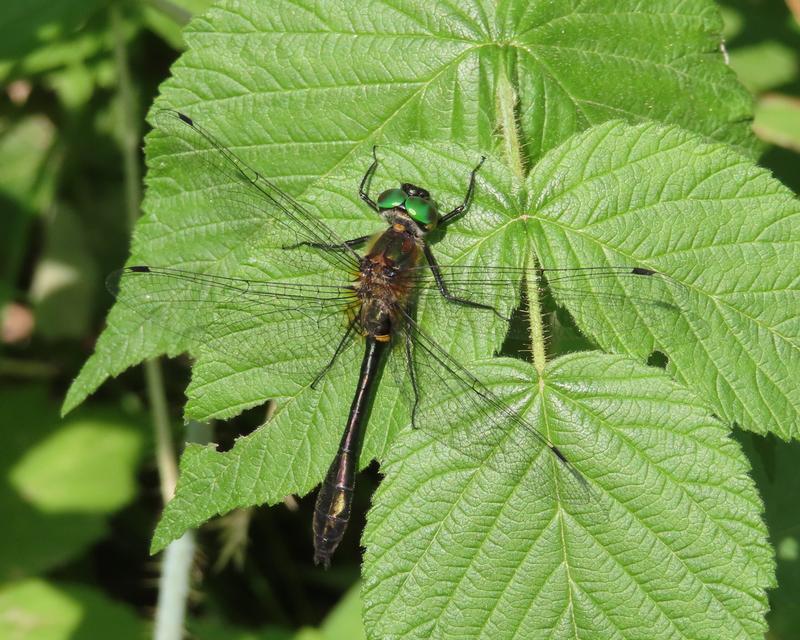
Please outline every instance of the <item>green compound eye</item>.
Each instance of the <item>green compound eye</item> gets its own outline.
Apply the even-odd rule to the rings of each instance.
[[[389,189],[380,194],[377,201],[377,204],[380,209],[393,209],[391,208],[402,206],[406,199],[407,195],[402,189]]]
[[[412,219],[416,222],[422,225],[429,226],[435,225],[437,221],[437,213],[436,208],[429,200],[413,196],[406,199],[405,206],[406,210]]]

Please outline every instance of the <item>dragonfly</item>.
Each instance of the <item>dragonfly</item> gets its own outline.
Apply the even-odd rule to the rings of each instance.
[[[175,162],[189,162],[208,194],[208,205],[246,213],[264,222],[282,271],[250,278],[215,274],[213,268],[187,269],[136,263],[110,275],[107,285],[118,301],[141,317],[230,358],[257,366],[267,356],[270,373],[289,373],[317,389],[353,344],[363,344],[363,353],[341,439],[316,497],[312,526],[315,564],[328,568],[350,520],[363,433],[369,421],[371,401],[379,389],[387,360],[394,377],[406,385],[411,425],[477,460],[514,432],[528,441],[505,451],[503,464],[524,464],[533,454],[530,442],[549,459],[559,482],[580,494],[587,491],[590,483],[568,456],[542,431],[449,352],[419,320],[419,308],[435,299],[448,307],[448,316],[458,318],[470,313],[508,320],[498,309],[498,298],[519,289],[522,278],[544,277],[552,291],[576,295],[574,283],[591,283],[593,295],[607,295],[603,283],[624,280],[646,283],[642,297],[661,311],[676,309],[669,280],[654,270],[635,266],[574,269],[516,268],[440,265],[428,238],[462,218],[469,209],[485,157],[478,161],[468,176],[462,201],[443,213],[427,189],[405,181],[373,198],[369,189],[379,163],[376,149],[358,188],[358,198],[387,224],[378,232],[343,240],[326,222],[258,172],[191,117],[173,109],[158,112],[155,125],[171,147]],[[279,336],[265,356],[263,337],[265,330]],[[479,429],[463,429],[465,415]],[[174,319],[175,311],[183,311],[180,329]]]

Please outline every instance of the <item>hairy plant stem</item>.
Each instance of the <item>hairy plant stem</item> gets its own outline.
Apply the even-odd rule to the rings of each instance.
[[[141,135],[135,97],[130,75],[124,20],[118,3],[112,3],[109,10],[114,43],[114,57],[118,80],[118,94],[120,113],[119,139],[123,157],[125,205],[128,227],[132,230],[139,216],[141,197],[141,177],[138,150]],[[162,573],[159,582],[159,592],[155,626],[153,636],[157,640],[181,640],[184,634],[186,602],[189,591],[191,565],[195,550],[194,533],[190,532],[171,544],[165,553]],[[178,472],[162,375],[158,360],[150,360],[143,364],[154,432],[162,498],[165,503],[173,496],[177,482]]]
[[[177,460],[170,427],[167,402],[160,363],[159,359],[152,359],[144,363],[144,367],[147,390],[155,438],[157,467],[159,472],[160,490],[162,501],[166,504],[174,495],[178,477]]]
[[[502,67],[497,87],[497,105],[501,134],[503,154],[508,165],[519,180],[523,180],[526,174],[525,161],[522,149],[516,111],[517,95],[508,76],[508,63]],[[546,362],[545,339],[539,295],[539,279],[533,269],[525,280],[526,291],[528,302],[528,319],[532,361],[540,377],[544,370]],[[529,265],[532,259],[526,255],[524,267]]]

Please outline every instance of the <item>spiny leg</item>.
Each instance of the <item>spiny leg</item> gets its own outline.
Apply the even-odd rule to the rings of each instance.
[[[442,296],[450,302],[460,304],[474,308],[486,309],[491,311],[501,319],[506,320],[495,308],[490,305],[477,302],[451,294],[448,289],[443,277],[439,266],[429,246],[426,243],[423,247],[423,251],[439,291]]]
[[[371,238],[371,235],[366,235],[355,238],[337,244],[331,243],[319,243],[306,241],[284,247],[285,248],[296,248],[302,246],[307,246],[318,249],[334,251],[341,251],[355,247],[364,243]],[[369,196],[367,190],[368,183],[377,168],[378,162],[376,152],[377,146],[372,147],[373,161],[368,168],[361,181],[359,188],[359,197],[376,212],[381,212],[376,203]]]
[[[380,212],[378,205],[368,196],[368,184],[377,167],[378,163],[376,152],[376,146],[373,146],[372,152],[373,154],[373,161],[362,178],[359,188],[359,197],[371,208],[376,212]]]
[[[486,158],[485,156],[482,156],[479,162],[472,171],[470,175],[470,179],[466,195],[462,203],[451,211],[441,217],[439,224],[444,225],[465,211],[472,197],[475,185],[477,171],[480,169]]]
[[[344,251],[362,244],[370,239],[371,235],[360,236],[337,244],[333,243],[321,243],[305,241],[291,245],[285,245],[283,249],[293,249],[303,246],[307,246],[318,249],[330,251]]]

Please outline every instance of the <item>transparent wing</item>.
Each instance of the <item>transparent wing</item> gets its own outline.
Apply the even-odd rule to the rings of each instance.
[[[576,298],[592,297],[618,305],[622,304],[639,303],[685,311],[688,292],[686,286],[666,275],[650,269],[628,266],[606,267],[593,267],[574,269],[526,268],[501,268],[489,266],[473,266],[445,265],[439,267],[444,283],[451,294],[482,304],[487,304],[494,307],[498,301],[506,298],[510,292],[518,292],[524,280],[537,281],[541,289],[547,289],[567,307]],[[441,292],[427,264],[414,268],[417,289],[428,292]]]
[[[455,450],[479,461],[491,460],[509,470],[535,468],[544,485],[549,483],[548,493],[555,497],[577,497],[582,501],[596,502],[595,493],[571,460],[550,439],[541,424],[524,419],[520,407],[514,405],[514,391],[498,387],[497,393],[449,354],[437,339],[462,333],[464,317],[487,312],[465,308],[461,305],[445,300],[429,268],[422,265],[415,273],[418,298],[417,312],[402,312],[404,328],[396,349],[404,352],[402,361],[415,391],[413,417],[414,425]],[[686,287],[667,276],[649,269],[623,266],[582,269],[565,269],[468,267],[441,266],[442,278],[450,294],[494,308],[503,315],[518,305],[523,281],[536,282],[579,319],[595,313],[598,305],[608,312],[645,323],[653,331],[670,331],[684,314],[689,313]],[[415,321],[427,304],[440,307],[430,334]],[[401,378],[404,372],[399,371],[395,357],[395,376]],[[644,350],[654,348],[651,339]]]
[[[179,349],[198,355],[210,352],[219,363],[229,366],[234,371],[249,368],[269,367],[271,371],[285,372],[312,379],[333,355],[348,326],[348,311],[356,301],[349,285],[331,285],[291,282],[252,281],[168,268],[134,266],[117,271],[108,276],[107,286],[120,302],[146,325],[152,323],[179,339]]]
[[[468,456],[480,464],[495,464],[502,468],[504,473],[522,473],[534,468],[536,476],[552,480],[546,492],[553,497],[595,501],[594,493],[586,479],[571,461],[549,438],[542,428],[525,419],[521,412],[525,394],[502,391],[499,395],[450,355],[416,323],[410,314],[403,312],[403,334],[395,348],[403,354],[402,359],[395,357],[394,362],[403,362],[411,382],[412,424],[459,453]]]
[[[336,251],[296,252],[285,251],[281,255],[281,260],[295,268],[308,268],[308,261],[318,257],[329,264],[351,272],[358,267],[359,257],[332,229],[225,146],[212,134],[188,116],[177,111],[166,109],[155,114],[156,130],[165,136],[163,143],[165,147],[161,156],[160,177],[169,180],[173,174],[182,191],[191,190],[205,195],[204,200],[215,213],[215,222],[229,221],[242,227],[246,225],[253,244],[267,243],[278,249],[306,244],[336,247]]]
[[[450,294],[481,304],[490,306],[505,318],[519,305],[523,282],[537,282],[540,293],[550,293],[557,304],[568,310],[580,328],[591,337],[604,336],[618,337],[631,352],[646,353],[690,340],[692,335],[685,327],[700,328],[704,322],[692,311],[689,288],[667,275],[645,268],[628,266],[573,269],[467,267],[455,265],[440,267],[442,278]],[[441,311],[442,305],[453,304],[445,302],[428,266],[420,266],[416,271],[419,306],[436,305]],[[452,313],[441,313],[446,318]]]

